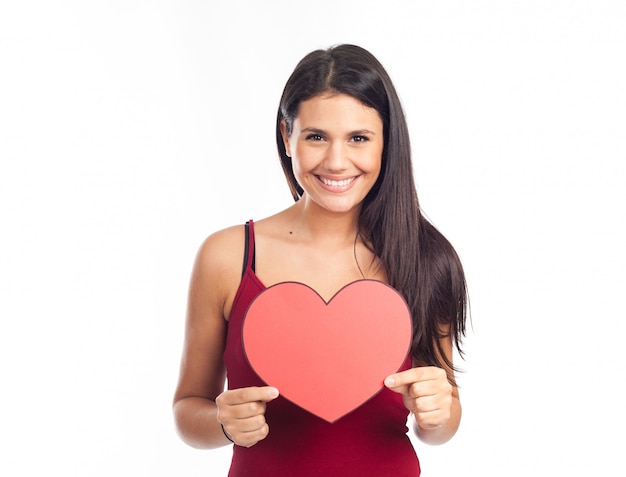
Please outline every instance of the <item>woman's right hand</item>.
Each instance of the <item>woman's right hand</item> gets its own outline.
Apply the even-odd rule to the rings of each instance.
[[[235,444],[245,447],[250,447],[267,437],[269,433],[269,427],[265,418],[266,403],[276,399],[279,394],[278,389],[268,386],[263,387],[249,387],[225,391],[218,396],[215,401],[218,408],[217,420],[221,423],[227,435],[231,437]]]

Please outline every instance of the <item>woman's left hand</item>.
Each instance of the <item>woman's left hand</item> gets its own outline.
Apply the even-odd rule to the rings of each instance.
[[[451,418],[453,399],[453,387],[448,380],[444,369],[436,367],[417,367],[388,376],[384,382],[385,386],[395,392],[402,394],[405,406],[413,413],[420,429],[435,429],[446,425]]]

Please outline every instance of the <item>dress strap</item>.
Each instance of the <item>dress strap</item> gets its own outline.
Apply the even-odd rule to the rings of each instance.
[[[245,223],[245,239],[244,258],[243,265],[242,276],[244,275],[247,269],[249,269],[254,272],[255,270],[255,250],[254,229],[253,220],[249,220],[249,221]]]

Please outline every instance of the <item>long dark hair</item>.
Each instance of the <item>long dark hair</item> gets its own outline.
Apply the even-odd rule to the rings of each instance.
[[[280,129],[281,121],[285,121],[289,136],[301,102],[323,93],[333,93],[349,95],[377,111],[383,121],[384,143],[381,172],[377,181],[364,200],[359,219],[359,232],[364,241],[382,262],[390,284],[404,296],[412,312],[413,326],[412,355],[418,363],[456,369],[441,348],[440,339],[447,336],[444,330],[450,330],[449,335],[461,356],[467,309],[467,296],[465,278],[460,260],[451,244],[423,215],[420,210],[414,180],[409,136],[403,109],[390,77],[377,59],[365,49],[354,45],[343,44],[324,50],[312,51],[300,61],[285,85],[277,115],[276,138],[281,164],[294,199],[298,201],[304,192],[294,176],[291,160],[286,153]]]

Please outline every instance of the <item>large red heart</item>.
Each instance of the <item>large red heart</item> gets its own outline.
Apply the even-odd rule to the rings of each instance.
[[[329,422],[333,422],[355,409],[382,389],[384,378],[400,369],[406,358],[411,343],[412,327],[409,309],[401,295],[390,286],[376,280],[359,280],[344,287],[327,303],[311,288],[298,282],[285,282],[269,287],[256,297],[247,310],[242,329],[244,350],[250,365],[267,384],[277,387],[282,395],[294,403]]]

